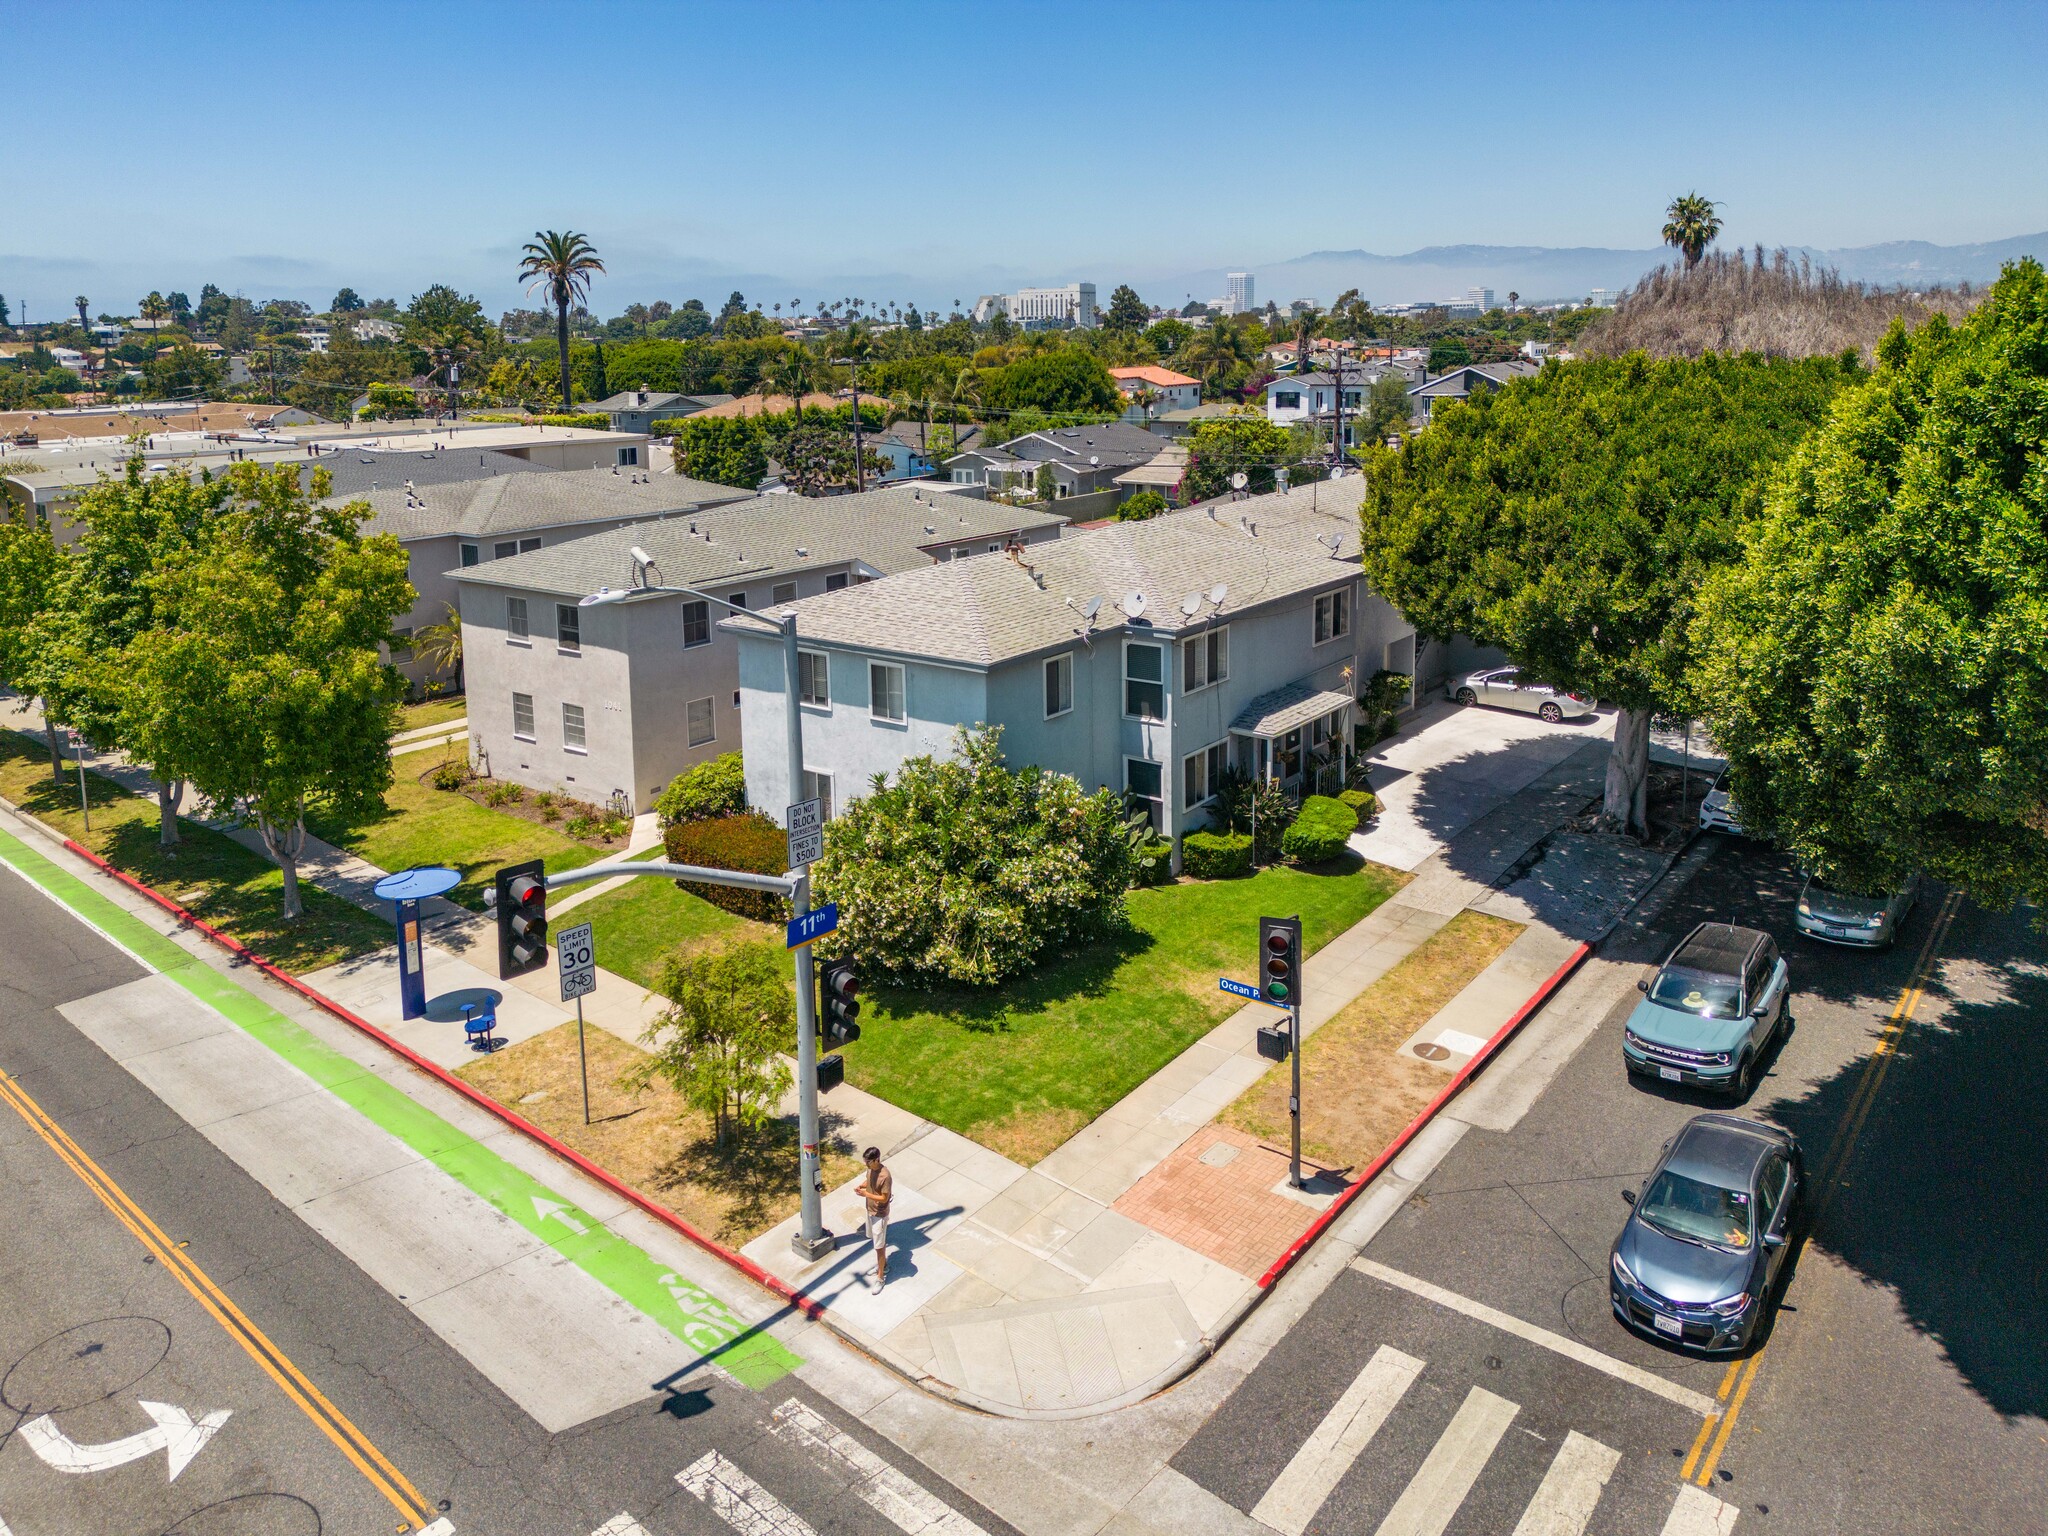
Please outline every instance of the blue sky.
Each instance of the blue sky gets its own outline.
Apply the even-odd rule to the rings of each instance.
[[[2048,6],[2011,4],[1550,4],[1022,3],[470,4],[103,4],[14,0],[4,31],[18,86],[0,96],[0,142],[31,171],[11,178],[0,236],[0,291],[41,318],[80,292],[120,312],[151,286],[327,299],[339,282],[401,299],[439,279],[473,291],[493,310],[517,301],[516,248],[537,227],[588,232],[613,268],[594,305],[609,314],[634,298],[719,297],[732,281],[780,299],[858,292],[937,305],[1021,280],[1182,285],[1209,271],[1339,248],[1394,253],[1437,244],[1651,247],[1669,197],[1694,187],[1724,204],[1727,240],[1843,247],[1901,238],[1958,244],[2048,229]]]

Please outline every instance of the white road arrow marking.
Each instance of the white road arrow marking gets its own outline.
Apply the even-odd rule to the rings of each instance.
[[[565,1204],[533,1195],[532,1200],[537,1219],[543,1221],[556,1219],[576,1235],[586,1235],[588,1228],[571,1213],[572,1208]]]
[[[230,1417],[232,1409],[208,1413],[195,1421],[184,1409],[139,1399],[139,1407],[155,1421],[151,1429],[97,1445],[80,1445],[61,1432],[47,1413],[20,1426],[19,1435],[45,1464],[65,1474],[85,1474],[105,1471],[148,1456],[160,1450],[167,1454],[169,1480],[174,1481]]]

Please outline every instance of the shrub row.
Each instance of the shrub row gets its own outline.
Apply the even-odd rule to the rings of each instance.
[[[1361,827],[1378,812],[1379,806],[1375,794],[1363,789],[1346,789],[1335,798],[1354,811],[1357,825]]]
[[[679,823],[668,828],[664,839],[669,861],[709,868],[781,875],[788,871],[788,851],[785,831],[772,819],[757,812],[744,812]],[[729,912],[762,921],[786,921],[789,913],[788,901],[772,893],[704,883],[677,881],[682,888]]]
[[[1251,874],[1252,841],[1248,834],[1196,832],[1184,836],[1182,843],[1183,873],[1197,879],[1237,878]]]

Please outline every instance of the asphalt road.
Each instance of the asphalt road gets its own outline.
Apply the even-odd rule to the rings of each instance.
[[[2048,971],[2027,914],[1992,916],[1962,904],[1942,935],[1919,995],[1908,991],[1942,901],[1925,899],[1893,951],[1874,956],[1795,937],[1796,871],[1772,851],[1732,838],[1716,848],[1645,930],[1619,933],[1602,953],[1653,962],[1697,920],[1732,919],[1777,933],[1794,971],[1796,1022],[1744,1111],[1796,1131],[1814,1173],[1839,1160],[1826,1189],[1813,1185],[1774,1325],[1741,1361],[1701,1361],[1630,1333],[1611,1317],[1605,1284],[1609,1247],[1627,1212],[1619,1193],[1638,1184],[1668,1137],[1691,1115],[1726,1103],[1629,1083],[1620,1059],[1624,998],[1512,1131],[1470,1130],[1364,1252],[1173,1462],[1176,1468],[1246,1512],[1293,1505],[1308,1529],[1336,1533],[1676,1532],[1919,1533],[2039,1530],[2048,1500],[2048,1308],[2039,1158],[2048,1123],[2036,1085],[2048,1053]],[[1420,1364],[1384,1413],[1347,1420],[1390,1351]],[[1537,1511],[1574,1513],[1574,1496],[1592,1510],[1585,1524],[1517,1525]],[[1313,1437],[1347,1424],[1352,1431],[1332,1455]],[[1888,1035],[1905,996],[1911,1017]]]
[[[24,1536],[362,1536],[422,1529],[501,1536],[680,1536],[685,1533],[893,1535],[910,1515],[875,1492],[905,1478],[993,1536],[1010,1528],[792,1378],[761,1394],[731,1383],[668,1393],[550,1436],[405,1309],[79,1033],[56,1010],[62,1004],[139,978],[135,963],[11,873],[0,869],[7,939],[0,954],[0,1174],[0,1530]],[[696,1492],[677,1480],[694,1468]]]

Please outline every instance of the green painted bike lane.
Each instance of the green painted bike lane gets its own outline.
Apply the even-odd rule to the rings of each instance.
[[[0,863],[35,885],[145,967],[180,986],[299,1071],[527,1230],[597,1281],[749,1388],[764,1389],[792,1372],[802,1361],[771,1335],[747,1325],[723,1302],[598,1222],[596,1218],[348,1057],[5,831],[0,831]]]

